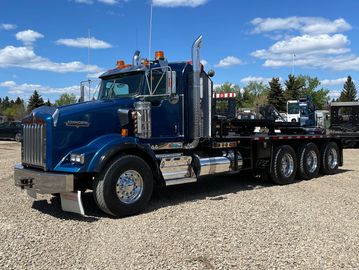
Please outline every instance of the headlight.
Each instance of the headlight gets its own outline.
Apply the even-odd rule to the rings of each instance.
[[[70,160],[73,164],[74,163],[84,164],[85,160],[84,154],[71,154],[70,156]]]

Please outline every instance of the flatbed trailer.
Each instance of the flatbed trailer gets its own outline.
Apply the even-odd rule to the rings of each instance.
[[[299,180],[310,180],[320,174],[332,174],[338,172],[338,167],[343,165],[343,138],[327,134],[324,129],[300,127],[298,123],[288,123],[265,119],[237,119],[234,114],[226,116],[216,113],[212,78],[214,72],[205,72],[200,62],[199,51],[202,41],[202,36],[192,45],[192,61],[169,63],[162,52],[157,52],[154,60],[141,59],[138,50],[134,55],[132,65],[127,65],[122,61],[117,61],[117,67],[101,75],[101,84],[97,101],[86,102],[57,108],[51,107],[42,107],[35,110],[23,120],[22,162],[14,168],[15,185],[24,189],[32,196],[38,194],[60,194],[63,209],[84,214],[80,194],[88,189],[93,191],[94,199],[99,208],[110,215],[121,217],[138,213],[145,208],[150,199],[154,186],[167,186],[195,182],[206,175],[251,171],[254,176],[268,179],[277,184],[289,184]]]

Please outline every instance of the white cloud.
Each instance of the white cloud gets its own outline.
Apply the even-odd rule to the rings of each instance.
[[[322,35],[314,36],[306,35],[293,37],[287,40],[278,41],[267,50],[259,50],[255,51],[252,55],[259,58],[269,58],[275,55],[288,54],[292,55],[293,53],[297,55],[304,54],[340,54],[348,52],[350,50],[346,46],[350,44],[349,40],[345,35],[339,34],[331,35],[324,34]]]
[[[203,59],[200,61],[203,66],[205,66],[209,63],[204,59]]]
[[[109,5],[114,5],[119,3],[119,0],[97,0],[97,2],[98,2]],[[74,2],[82,4],[87,4],[89,5],[94,4],[95,1],[93,0],[74,0]],[[122,1],[126,1],[128,0],[124,0]]]
[[[110,48],[113,46],[112,45],[104,41],[96,39],[97,38],[92,37],[90,38],[86,38],[66,39],[60,39],[56,41],[56,44],[60,45],[64,45],[70,47],[83,48],[87,48],[90,46],[91,49],[103,49]]]
[[[253,76],[250,76],[246,77],[240,80],[240,82],[244,84],[248,84],[250,82],[256,82],[261,83],[259,82],[266,83],[267,83],[273,79],[271,78],[257,77]],[[282,80],[281,77],[280,80]]]
[[[346,82],[347,78],[348,77],[342,77],[344,78],[332,79],[325,79],[321,81],[321,85],[326,86],[337,86],[342,85]]]
[[[257,58],[264,59],[265,61],[263,66],[268,67],[289,67],[293,65],[293,54],[294,56],[294,65],[297,66],[307,68],[316,68],[338,70],[359,70],[359,59],[356,55],[350,54],[350,48],[346,47],[351,44],[346,36],[341,34],[330,35],[326,34],[313,36],[309,35],[298,36],[277,42],[267,49],[263,49],[255,51],[251,55]]]
[[[351,29],[351,25],[342,18],[337,19],[333,21],[324,18],[318,17],[288,17],[284,18],[256,18],[251,21],[251,24],[255,27],[252,33],[260,33],[276,31],[284,31],[294,30],[302,32],[302,33],[314,35],[319,34],[328,34],[342,32],[346,31]]]
[[[99,71],[101,72],[91,73],[90,73],[85,76],[89,79],[98,79],[100,75],[101,76],[104,72],[105,71]]]
[[[0,24],[0,30],[12,30],[17,28],[17,25],[13,24],[12,24],[2,23],[4,24]]]
[[[15,35],[17,40],[21,41],[26,45],[30,45],[38,39],[44,37],[42,34],[37,32],[30,29],[16,33],[16,35]]]
[[[0,83],[0,87],[12,87],[16,86],[16,83],[13,81],[5,81]]]
[[[220,67],[218,68],[225,67],[230,67],[232,66],[241,64],[243,62],[240,59],[234,56],[228,56],[223,59],[219,61],[219,63],[214,66],[216,67]]]
[[[32,48],[22,47],[7,46],[0,50],[0,68],[4,68],[13,67],[23,68],[46,71],[56,72],[60,73],[73,72],[98,72],[102,70],[102,69],[95,65],[88,66],[78,61],[68,62],[63,62],[59,63],[51,61],[50,59],[46,58],[36,55]]]
[[[25,94],[25,96],[29,96],[35,90],[37,90],[41,95],[46,94],[57,94],[70,93],[79,94],[80,92],[80,87],[79,85],[75,85],[66,87],[56,87],[44,86],[40,84],[27,83],[19,84],[18,84],[14,81],[3,81],[5,82],[0,82],[0,87],[7,88],[8,92],[8,93],[13,94],[19,95],[21,94]]]
[[[153,0],[153,4],[154,6],[165,7],[195,7],[206,4],[209,1],[207,0]]]
[[[93,4],[94,3],[93,0],[74,0],[74,2],[82,4]]]
[[[110,5],[114,5],[118,3],[118,1],[116,0],[98,0],[98,2],[99,2]]]
[[[37,90],[40,95],[41,95],[46,102],[48,98],[53,102],[62,94],[67,93],[71,94],[75,94],[78,99],[80,96],[80,85],[75,85],[63,87],[57,87],[45,86],[40,84],[28,83],[19,84],[14,81],[6,81],[4,82],[0,82],[0,87],[5,88],[8,93],[16,96],[20,96],[26,100],[31,96],[34,90]],[[89,100],[88,97],[89,90],[88,85],[85,84],[85,100]],[[93,84],[91,90],[91,99],[96,92]]]

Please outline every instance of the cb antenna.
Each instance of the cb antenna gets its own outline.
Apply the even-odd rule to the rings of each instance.
[[[149,53],[148,59],[150,62],[151,56],[151,51],[152,35],[152,28],[153,12],[153,1],[151,0],[150,3],[150,14],[149,31],[149,44],[148,55]]]
[[[90,58],[91,42],[91,36],[90,29],[88,29],[88,61],[87,72],[89,75],[90,71]],[[88,77],[87,83],[88,81],[88,96],[90,102],[91,99],[91,81]]]

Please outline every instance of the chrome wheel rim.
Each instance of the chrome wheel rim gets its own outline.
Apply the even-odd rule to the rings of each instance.
[[[337,166],[338,162],[338,156],[337,151],[333,148],[332,147],[329,151],[328,158],[328,164],[331,170],[332,169],[333,169]]]
[[[287,153],[283,155],[281,162],[281,171],[283,175],[283,176],[287,178],[291,176],[294,170],[294,160],[292,156],[289,154]]]
[[[308,170],[311,173],[315,172],[318,166],[318,158],[316,152],[313,150],[311,150],[308,154],[306,162]]]
[[[116,185],[116,193],[119,199],[122,203],[129,204],[135,203],[142,196],[143,190],[143,179],[141,175],[136,171],[132,170],[128,170],[121,174],[121,175],[118,179]]]

